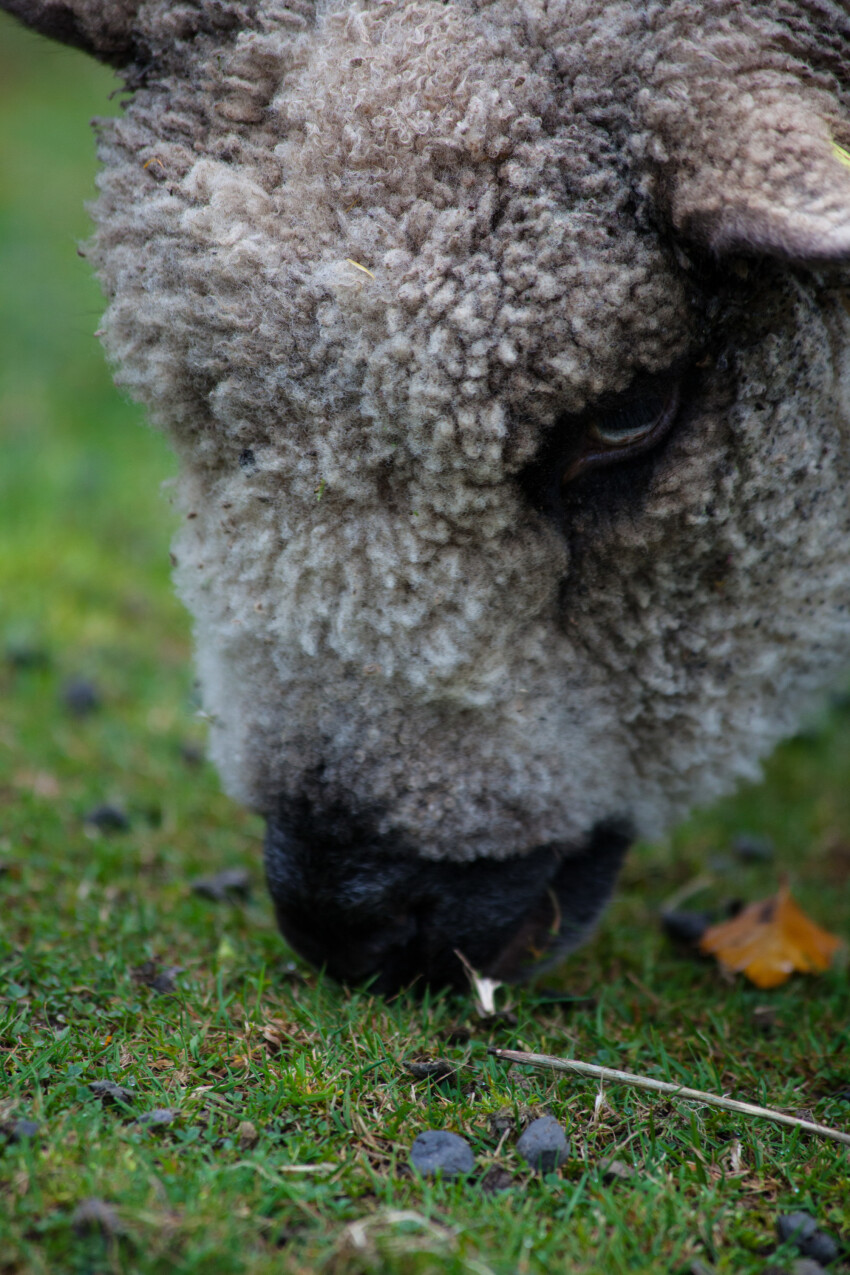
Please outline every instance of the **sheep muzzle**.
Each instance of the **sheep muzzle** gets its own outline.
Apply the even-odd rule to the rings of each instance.
[[[265,853],[266,874],[281,931],[296,951],[343,984],[369,984],[374,991],[388,995],[409,986],[464,987],[467,981],[457,951],[481,973],[509,982],[523,981],[550,965],[587,935],[611,893],[631,835],[621,824],[599,824],[580,847],[546,846],[503,860],[479,859],[464,863],[430,860],[369,834],[369,821],[346,819],[340,811],[319,823],[290,808],[268,820]]]

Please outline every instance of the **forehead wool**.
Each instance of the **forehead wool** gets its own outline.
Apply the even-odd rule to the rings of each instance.
[[[740,66],[757,115],[772,100],[832,138],[847,124],[839,61],[815,6],[725,4],[338,2],[255,6],[240,15],[238,35],[203,32],[171,49],[176,6],[144,6],[147,40],[173,51],[137,91],[123,118],[100,124],[102,174],[92,253],[109,297],[104,337],[123,383],[167,430],[181,459],[177,584],[196,620],[200,671],[215,757],[232,792],[265,812],[286,795],[370,812],[377,828],[430,857],[508,856],[549,842],[578,843],[599,820],[626,816],[647,833],[744,776],[846,663],[848,650],[847,325],[841,274],[779,266],[700,272],[688,234],[709,234],[720,173],[743,193],[770,177],[777,151],[742,139],[748,112],[735,100],[736,128],[702,136],[713,111],[728,109],[730,67]],[[519,478],[557,430],[576,429],[577,415],[636,379],[700,359],[702,379],[664,451],[643,478],[567,500],[563,528],[532,509]],[[835,212],[826,196],[807,234]]]

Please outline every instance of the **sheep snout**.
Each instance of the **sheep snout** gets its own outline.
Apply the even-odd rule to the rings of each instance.
[[[266,874],[281,931],[297,952],[342,983],[365,984],[385,995],[409,986],[464,987],[466,978],[458,953],[480,973],[509,982],[523,981],[578,945],[591,929],[609,897],[630,838],[624,826],[600,824],[581,847],[541,846],[527,854],[497,861],[486,859],[457,863],[422,858],[400,846],[387,844],[369,828],[369,820],[356,820],[338,811],[319,820],[290,808],[268,819],[265,852]]]

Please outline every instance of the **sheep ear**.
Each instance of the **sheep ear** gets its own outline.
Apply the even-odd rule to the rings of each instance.
[[[0,10],[4,10],[30,28],[50,38],[82,50],[111,65],[122,67],[137,59],[142,52],[135,37],[134,22],[142,0],[0,0]]]
[[[850,153],[834,141],[826,121],[800,97],[760,104],[749,95],[736,109],[730,104],[694,141],[698,147],[679,157],[679,170],[670,190],[670,210],[675,228],[716,255],[752,253],[812,264],[850,258]]]

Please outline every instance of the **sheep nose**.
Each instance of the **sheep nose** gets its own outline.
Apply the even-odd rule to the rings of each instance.
[[[520,981],[555,960],[586,936],[608,898],[630,838],[623,825],[606,824],[595,828],[582,847],[543,846],[520,856],[459,863],[429,860],[377,840],[362,826],[337,816],[314,821],[290,810],[268,820],[265,848],[266,873],[281,933],[298,953],[342,983],[365,984],[385,996],[408,986],[461,987],[467,982],[458,952],[479,972],[506,981]]]

